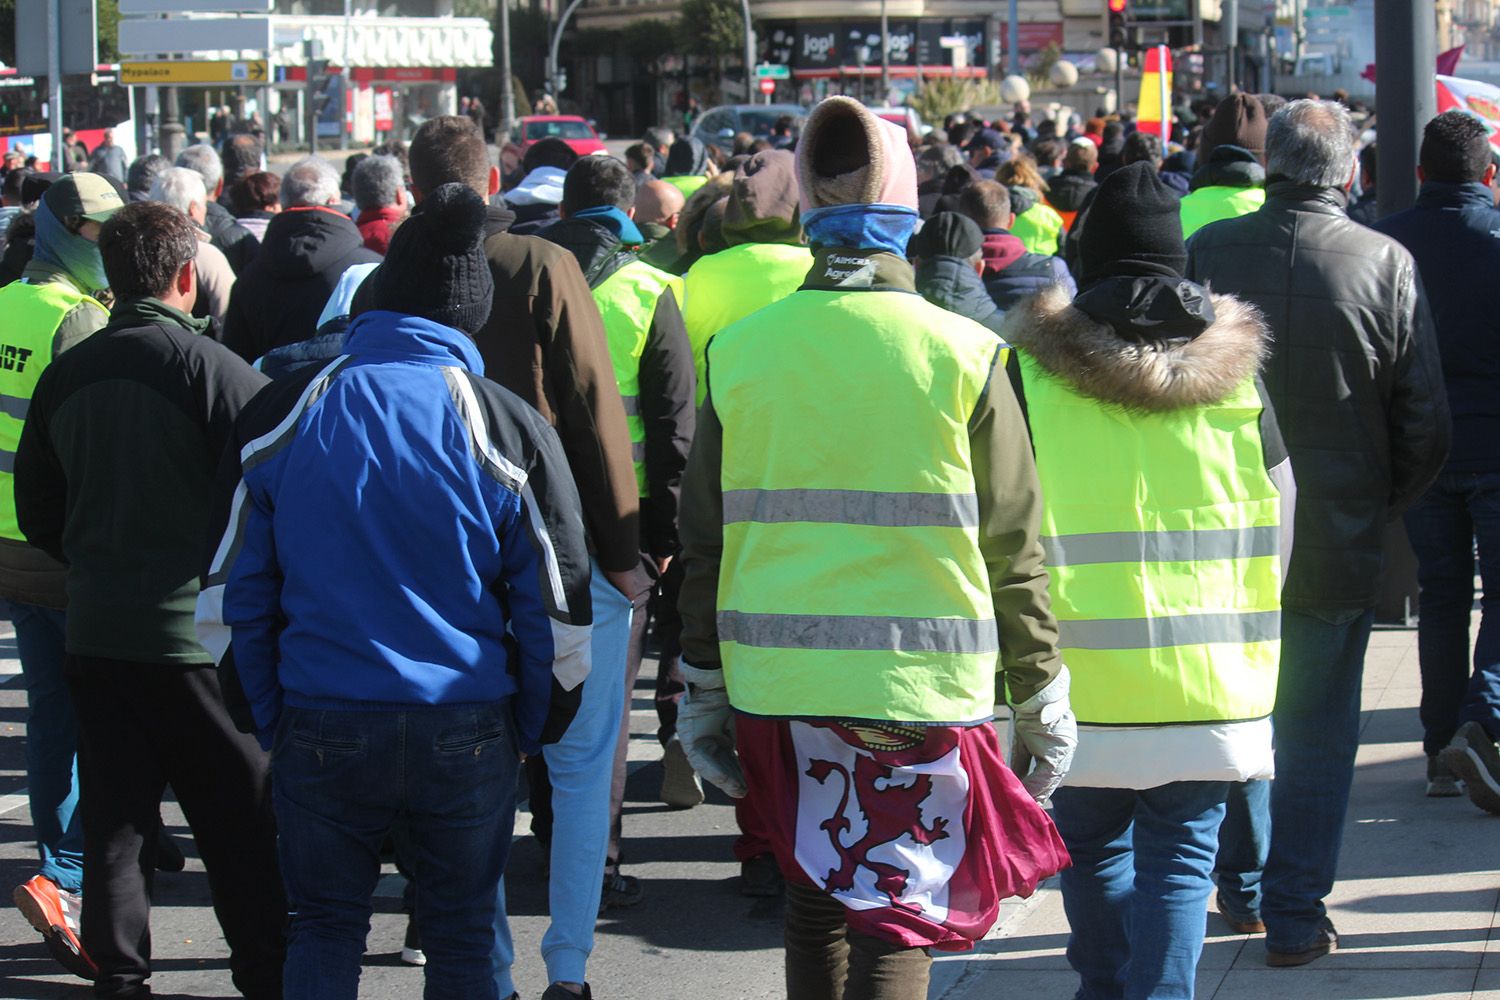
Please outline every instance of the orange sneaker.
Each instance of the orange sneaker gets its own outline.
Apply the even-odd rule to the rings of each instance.
[[[13,901],[31,925],[43,935],[44,942],[55,959],[75,976],[92,981],[97,977],[97,968],[84,951],[79,935],[82,904],[79,895],[61,889],[49,878],[38,874],[14,890]]]

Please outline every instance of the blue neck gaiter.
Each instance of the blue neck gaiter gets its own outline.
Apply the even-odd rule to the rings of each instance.
[[[919,218],[918,211],[903,206],[884,204],[852,204],[813,209],[802,216],[802,222],[811,248],[840,247],[871,250],[883,250],[905,258],[907,245]]]
[[[578,211],[572,214],[578,218],[587,218],[610,229],[625,245],[637,245],[644,242],[644,237],[630,217],[621,209],[615,206],[599,206]]]
[[[84,291],[91,292],[107,288],[109,284],[97,245],[81,236],[71,232],[52,212],[43,200],[38,204],[35,215],[36,235],[34,259],[62,270]]]

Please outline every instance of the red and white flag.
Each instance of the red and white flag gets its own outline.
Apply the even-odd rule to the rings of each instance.
[[[1002,898],[1031,895],[1039,882],[1068,865],[1067,852],[1048,815],[1037,806],[1005,764],[993,726],[921,727],[886,723],[770,720],[741,716],[737,720],[738,745],[753,808],[766,818],[780,866],[786,878],[827,891],[846,906],[849,926],[907,947],[967,950],[993,927]]]

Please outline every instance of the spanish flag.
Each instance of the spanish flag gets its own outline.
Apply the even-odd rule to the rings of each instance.
[[[1146,51],[1137,110],[1138,130],[1162,137],[1164,147],[1170,139],[1172,78],[1172,57],[1170,48],[1161,44]]]

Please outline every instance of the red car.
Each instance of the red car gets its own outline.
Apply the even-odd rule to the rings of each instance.
[[[582,117],[569,115],[542,115],[519,118],[518,142],[523,150],[544,138],[557,138],[562,140],[579,156],[606,152],[605,145],[589,122]]]

